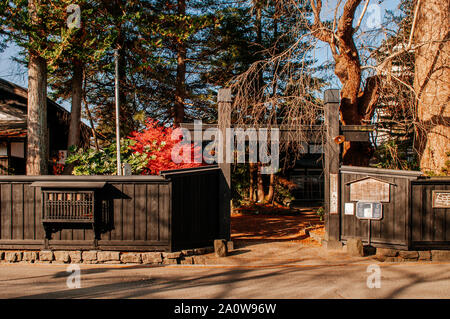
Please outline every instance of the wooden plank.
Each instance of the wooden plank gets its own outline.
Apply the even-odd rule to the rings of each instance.
[[[64,229],[60,231],[60,239],[63,240],[73,240],[73,232],[72,234],[73,230],[71,229]]]
[[[113,210],[114,228],[111,232],[110,237],[111,240],[123,240],[123,230],[122,223],[123,225],[122,216],[122,211],[123,199],[121,198],[115,198],[113,202]],[[111,185],[121,193],[123,193],[123,184],[121,183],[115,183]]]
[[[422,185],[418,184],[413,184],[412,187],[412,211],[411,209],[412,218],[411,233],[413,242],[417,241],[421,241],[422,237],[422,225],[421,221],[422,221],[421,217],[422,207]]]
[[[424,233],[423,240],[428,241],[432,241],[433,239],[433,231],[434,233],[433,224],[433,212],[431,207],[432,197],[431,189],[428,187],[424,187],[423,199],[425,204],[423,207],[424,211],[423,212],[423,223],[424,227],[423,229]]]
[[[123,232],[123,240],[135,240],[134,227],[134,208],[135,203],[134,184],[123,184],[123,193],[130,198],[124,199],[123,200],[122,222]]]
[[[2,226],[1,233],[1,239],[9,240],[12,239],[12,232],[11,230],[12,226],[11,222],[12,202],[11,203],[12,195],[12,184],[1,184],[1,200],[2,198],[1,207],[1,228]]]
[[[199,208],[198,217],[200,220],[199,227],[201,231],[199,231],[200,237],[204,239],[208,238],[208,234],[209,230],[212,226],[208,217],[209,217],[207,205],[207,196],[209,199],[210,193],[214,190],[206,188],[208,186],[207,181],[213,177],[212,174],[204,174],[199,177],[198,202]]]
[[[24,223],[23,225],[24,212],[23,184],[12,184],[12,213],[11,217],[12,229],[12,239],[19,240],[23,240],[24,238],[23,233],[24,235]]]
[[[444,241],[450,241],[450,209],[445,209],[445,219],[444,228],[445,230]],[[450,190],[450,185],[446,185],[446,189],[449,190]]]
[[[30,186],[29,184],[25,184],[24,187],[24,240],[31,240],[35,238],[35,188]]]
[[[147,218],[147,228],[148,230],[146,239],[152,241],[156,241],[160,240],[159,235],[159,184],[148,184],[147,187],[147,213],[148,211]]]
[[[76,229],[72,230],[72,240],[85,240],[85,230],[81,229]]]
[[[170,207],[170,190],[171,184],[160,184],[159,187],[159,240],[164,241],[170,241],[170,212],[171,214]]]
[[[434,227],[433,240],[434,241],[444,241],[445,239],[445,230],[444,228],[446,215],[445,217],[445,209],[443,209],[431,208],[433,212]],[[444,189],[440,187],[435,186],[437,187],[430,187],[430,191],[432,192],[433,190],[440,189]]]
[[[407,238],[405,230],[407,211],[406,212],[407,206],[407,197],[406,199],[407,191],[407,185],[408,181],[405,179],[396,178],[391,180],[398,185],[395,187],[391,187],[393,195],[394,210],[395,214],[394,225],[394,239],[407,243]]]
[[[147,222],[146,224],[147,216],[147,184],[136,184],[135,187],[135,240],[146,240],[146,236]]]
[[[185,221],[187,221],[189,226],[189,234],[190,235],[186,236],[186,240],[191,240],[196,237],[196,230],[198,221],[197,212],[197,203],[198,199],[196,197],[197,188],[196,190],[195,176],[190,176],[188,177],[189,185],[189,197],[191,198],[189,201],[189,210],[187,216],[185,216]]]
[[[35,239],[40,240],[44,240],[45,238],[45,233],[44,228],[42,222],[42,213],[43,215],[42,206],[42,192],[40,187],[35,187],[35,208],[34,206],[35,212]]]

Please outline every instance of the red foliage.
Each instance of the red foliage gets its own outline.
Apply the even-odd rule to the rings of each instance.
[[[182,154],[185,160],[180,163],[175,163],[172,159],[172,151],[175,147],[179,147],[182,140],[182,135],[172,127],[167,127],[160,125],[158,121],[147,119],[146,128],[141,132],[132,132],[130,139],[136,142],[132,147],[135,152],[146,153],[150,159],[146,170],[143,171],[142,175],[157,175],[161,171],[166,170],[190,168],[197,167],[203,165],[202,163],[193,163],[194,146],[189,144],[190,154]],[[174,133],[176,138],[172,140],[172,136]]]

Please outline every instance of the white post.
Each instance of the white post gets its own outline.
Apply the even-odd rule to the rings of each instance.
[[[119,108],[120,104],[119,97],[119,58],[118,49],[115,49],[114,53],[115,61],[115,113],[116,119],[115,117],[116,127],[116,140],[117,162],[117,175],[122,175],[121,155],[120,152],[120,135]]]

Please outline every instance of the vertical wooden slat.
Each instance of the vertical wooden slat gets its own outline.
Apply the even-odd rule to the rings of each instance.
[[[12,184],[1,184],[1,199],[2,197],[1,209],[2,213],[1,220],[2,229],[1,234],[1,239],[8,240],[12,238],[11,225],[12,227],[11,220],[11,212],[12,208],[11,197],[11,190]]]
[[[424,235],[423,239],[426,241],[431,241],[433,237],[433,218],[432,199],[432,195],[431,188],[429,187],[424,187],[424,203],[426,203],[423,207],[424,221],[423,219],[424,225]]]
[[[146,207],[147,205],[147,201],[146,184],[136,184],[135,187],[135,240],[146,240],[146,229],[147,211]]]
[[[128,198],[123,200],[123,215],[122,213],[123,221],[123,240],[134,240],[134,204],[135,200],[134,195],[134,184],[123,184],[123,192]]]
[[[434,228],[433,237],[432,241],[443,241],[445,236],[444,237],[445,231],[444,227],[445,223],[445,209],[432,209],[433,213],[433,230]],[[435,187],[431,188],[430,186],[430,190],[436,189]]]
[[[182,203],[183,203],[182,197],[183,195],[183,178],[177,177],[173,177],[175,178],[171,178],[172,184],[172,232],[171,237],[172,235],[172,242],[174,246],[179,245],[183,238],[183,231],[184,223],[182,219],[183,207]]]
[[[42,206],[42,189],[39,187],[34,187],[35,189],[35,208],[34,206],[35,212],[35,230],[36,228],[35,235],[37,240],[44,240],[45,236],[45,232],[42,223],[42,213],[43,215]]]
[[[170,206],[169,199],[170,201],[169,188],[169,184],[159,184],[159,210],[160,220],[159,225],[160,227],[159,232],[159,236],[160,240],[165,240],[163,241],[169,240],[170,230]]]
[[[391,179],[389,180],[398,186],[394,187],[392,186],[389,188],[393,189],[394,197],[392,201],[394,206],[394,211],[393,209],[395,215],[393,224],[394,226],[394,237],[393,239],[402,241],[406,244],[405,222],[407,205],[406,198],[407,190],[406,185],[408,180],[398,178],[396,179]]]
[[[114,228],[111,232],[110,237],[111,240],[122,240],[122,203],[123,199],[121,198],[115,198],[113,201]],[[121,184],[116,183],[111,185],[111,187],[116,189],[120,192],[122,192],[122,184]]]
[[[148,228],[147,235],[147,240],[159,240],[158,234],[159,234],[158,226],[159,224],[159,218],[158,214],[159,208],[159,189],[158,184],[148,184],[147,187],[147,228]]]
[[[30,240],[34,239],[34,228],[35,218],[34,220],[35,212],[35,202],[34,204],[35,199],[34,195],[35,191],[35,188],[30,186],[30,184],[25,184],[24,187],[24,239],[30,239]]]
[[[445,232],[444,237],[444,241],[450,241],[450,209],[445,209],[444,212],[445,217],[444,222],[444,226]],[[446,190],[450,190],[450,185],[446,185]]]
[[[411,229],[412,237],[412,241],[420,241],[422,237],[421,238],[422,228],[421,222],[422,206],[422,200],[421,202],[422,194],[422,185],[418,184],[412,184],[412,208],[411,212],[412,216],[412,222]]]
[[[23,239],[23,184],[11,184],[12,192],[12,204],[13,202],[12,209],[11,219],[12,227],[12,235],[11,239],[19,240]]]

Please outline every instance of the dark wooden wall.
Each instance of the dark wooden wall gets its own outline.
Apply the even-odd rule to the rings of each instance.
[[[220,215],[220,202],[219,198],[220,184],[220,169],[216,167],[209,169],[195,169],[165,174],[164,176],[172,181],[172,245],[174,250],[208,246],[212,245],[214,240],[220,238],[221,234],[220,224],[221,220]]]
[[[49,244],[49,248],[56,249],[93,249],[91,248],[114,250],[170,250],[171,240],[170,215],[171,203],[171,182],[161,178],[156,179],[129,181],[109,181],[105,191],[112,201],[112,208],[111,215],[114,227],[103,234],[98,242],[98,246],[94,248],[94,231],[89,229],[64,229],[53,234]],[[39,249],[44,247],[45,232],[41,220],[42,216],[41,187],[31,187],[31,181],[22,181],[6,182],[0,181],[0,249]]]
[[[359,219],[354,215],[344,215],[344,209],[345,203],[350,201],[350,186],[346,183],[370,176],[395,184],[390,186],[390,201],[387,203],[382,203],[383,209],[383,218],[380,220],[374,220],[370,221],[370,232],[371,236],[370,240],[373,246],[389,246],[407,249],[410,244],[410,214],[411,210],[410,197],[410,181],[417,179],[421,172],[413,172],[357,167],[347,167],[341,167],[340,180],[340,188],[341,192],[340,201],[340,239],[345,241],[351,238],[359,238],[364,242],[368,242],[369,226],[369,220]]]
[[[41,187],[30,186],[34,182],[106,182],[106,186],[100,192],[102,199],[109,203],[109,213],[110,227],[103,231],[99,240],[95,241],[94,231],[90,229],[64,229],[53,234],[52,239],[48,241],[48,248],[73,250],[86,249],[133,251],[172,251],[176,249],[204,247],[212,244],[214,239],[221,238],[221,226],[229,229],[230,225],[223,225],[219,207],[221,203],[219,192],[221,179],[221,171],[217,165],[192,169],[168,171],[158,176],[0,176],[0,249],[43,249],[45,245],[45,233],[42,221],[42,198]]]
[[[446,208],[432,208],[432,194],[433,190],[445,190],[450,191],[450,178],[432,178],[430,179],[413,181],[411,186],[412,206],[411,228],[412,236],[412,246],[417,249],[424,248],[446,248],[450,247],[450,209]]]

